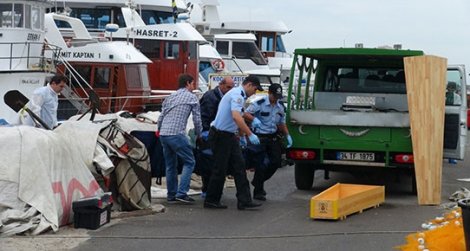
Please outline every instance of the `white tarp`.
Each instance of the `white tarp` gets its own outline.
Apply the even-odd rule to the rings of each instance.
[[[59,226],[70,223],[72,219],[72,201],[85,197],[101,194],[102,191],[88,168],[93,166],[93,158],[97,142],[98,133],[104,124],[94,124],[88,121],[67,121],[53,131],[24,126],[10,127],[0,127],[0,192],[0,235],[10,235],[21,230],[30,230],[32,234],[38,234],[49,228],[57,231]]]

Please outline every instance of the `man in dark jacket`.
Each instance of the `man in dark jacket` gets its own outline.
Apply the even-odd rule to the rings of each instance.
[[[199,146],[200,153],[199,160],[200,174],[202,179],[203,187],[202,186],[203,198],[206,192],[211,173],[213,162],[212,152],[210,148],[209,144],[207,140],[210,127],[210,124],[215,118],[220,100],[222,99],[223,95],[233,88],[234,83],[233,79],[229,75],[221,81],[217,87],[206,92],[200,100],[201,113],[201,117],[203,130],[201,134],[202,140],[201,144]]]

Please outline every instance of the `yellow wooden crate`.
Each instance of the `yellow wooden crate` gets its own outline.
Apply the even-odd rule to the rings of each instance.
[[[342,184],[338,183],[317,195],[312,197],[310,201],[310,217],[314,219],[345,219],[346,216],[357,212],[361,213],[365,209],[378,206],[385,201],[385,190],[384,186],[359,185],[355,184]]]

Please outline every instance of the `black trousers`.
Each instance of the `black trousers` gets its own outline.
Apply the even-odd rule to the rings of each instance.
[[[197,164],[199,173],[202,179],[202,192],[207,192],[207,188],[209,183],[212,170],[214,166],[214,161],[212,151],[209,145],[209,142],[203,142],[203,143],[199,145],[198,152]]]
[[[258,135],[260,139],[260,144],[258,150],[254,159],[255,173],[253,178],[252,183],[254,187],[254,194],[260,193],[264,193],[264,182],[271,178],[277,170],[281,166],[282,143],[281,139],[274,134],[270,135]]]
[[[209,140],[211,144],[211,148],[213,152],[214,164],[207,191],[206,198],[206,202],[216,203],[220,202],[227,172],[230,169],[234,178],[237,192],[236,196],[239,202],[244,203],[248,203],[252,201],[250,192],[250,188],[245,169],[245,164],[238,138],[232,133],[216,130],[215,128],[211,128],[209,136]]]

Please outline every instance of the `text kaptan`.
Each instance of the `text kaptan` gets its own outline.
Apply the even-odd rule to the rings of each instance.
[[[62,57],[69,58],[95,58],[95,53],[89,52],[61,52]]]

